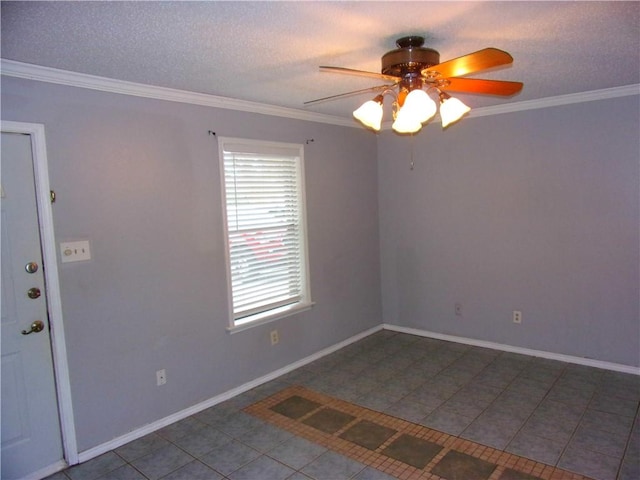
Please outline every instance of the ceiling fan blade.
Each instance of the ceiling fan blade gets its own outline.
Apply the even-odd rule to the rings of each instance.
[[[317,103],[324,101],[331,100],[348,96],[353,95],[369,92],[371,92],[388,89],[395,87],[398,84],[391,84],[389,85],[381,85],[364,89],[338,94],[309,101],[302,103],[306,105]]]
[[[482,70],[494,67],[508,64],[513,62],[512,56],[507,52],[494,48],[487,48],[482,50],[434,65],[423,70],[421,74],[428,77],[430,76],[453,77],[462,76]]]
[[[381,79],[393,81],[397,81],[401,79],[394,76],[373,72],[364,71],[341,67],[323,66],[319,66],[320,70],[330,73],[338,73],[355,75]]]
[[[451,77],[444,80],[449,84],[440,88],[441,90],[448,91],[464,92],[478,94],[498,95],[507,96],[520,92],[523,87],[523,83],[519,82],[479,79]]]

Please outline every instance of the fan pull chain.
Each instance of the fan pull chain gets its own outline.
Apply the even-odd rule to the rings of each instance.
[[[415,166],[414,159],[414,136],[412,132],[411,136],[410,145],[410,170],[414,171],[414,164]]]

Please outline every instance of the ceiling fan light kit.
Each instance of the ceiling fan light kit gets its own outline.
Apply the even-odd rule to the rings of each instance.
[[[383,91],[372,100],[367,101],[352,114],[366,127],[376,131],[381,129],[383,110],[383,99],[385,95],[393,95],[393,130],[402,134],[418,132],[424,124],[433,118],[439,108],[443,128],[457,121],[470,111],[470,107],[450,95],[447,91],[507,96],[514,95],[522,89],[523,84],[518,82],[465,78],[460,77],[482,70],[509,64],[513,62],[511,54],[495,48],[488,48],[441,63],[439,52],[423,46],[424,38],[420,36],[406,36],[395,41],[398,48],[383,55],[381,59],[381,74],[339,67],[319,67],[324,71],[372,77],[394,82],[374,87],[363,91]],[[363,92],[362,90],[314,100],[306,104]]]
[[[376,131],[380,131],[383,114],[383,95],[381,94],[366,102],[353,112],[354,117],[367,127],[371,128]]]
[[[460,119],[465,114],[469,112],[470,108],[458,99],[452,97],[444,92],[440,92],[440,115],[442,123],[442,127],[444,128]]]
[[[409,92],[405,99],[403,104],[399,110],[395,113],[395,120],[392,126],[393,130],[399,133],[414,133],[418,131],[422,128],[422,124],[430,120],[435,114],[437,109],[436,104],[423,89],[416,89]]]

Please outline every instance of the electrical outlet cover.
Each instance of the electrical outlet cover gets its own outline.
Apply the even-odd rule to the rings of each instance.
[[[65,242],[61,242],[60,245],[61,262],[66,263],[90,260],[91,258],[90,245],[88,239],[83,241]]]
[[[513,311],[513,323],[517,323],[518,324],[522,323],[522,312],[520,311]]]

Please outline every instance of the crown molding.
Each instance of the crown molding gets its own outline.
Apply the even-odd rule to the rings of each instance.
[[[6,59],[0,59],[0,71],[1,75],[106,92],[204,106],[303,120],[343,126],[358,127],[353,120],[335,116],[311,112],[303,110],[283,107],[213,95],[155,86],[97,76],[19,62]]]
[[[487,116],[531,110],[601,100],[636,95],[640,95],[640,84],[623,86],[557,96],[492,106],[475,108],[468,113],[465,118],[476,118]],[[387,121],[383,123],[383,130],[391,129],[392,121]],[[438,114],[435,121],[442,122]]]
[[[113,79],[20,62],[6,59],[0,59],[0,74],[7,76],[126,95],[247,112],[350,127],[361,128],[358,124],[351,119],[301,110],[224,97]],[[640,95],[640,84],[631,85],[517,102],[474,109],[469,112],[468,118],[472,118],[544,108],[635,95]],[[384,129],[390,128],[392,122],[384,122]]]
[[[543,98],[487,107],[473,109],[469,112],[468,117],[477,117],[545,108],[608,99],[636,95],[640,95],[640,84],[634,84],[625,86],[576,93]]]

